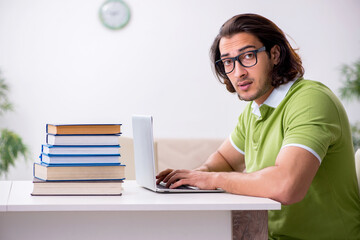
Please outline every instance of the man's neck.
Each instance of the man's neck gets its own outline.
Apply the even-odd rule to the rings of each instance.
[[[270,95],[274,89],[274,88],[272,85],[271,87],[264,95],[259,98],[255,100],[254,100],[256,104],[260,106],[262,104],[263,104]]]

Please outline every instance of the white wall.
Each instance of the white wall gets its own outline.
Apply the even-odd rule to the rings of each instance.
[[[0,0],[0,68],[11,89],[10,97],[15,106],[15,111],[0,118],[0,128],[7,127],[19,133],[31,150],[31,158],[26,164],[21,160],[17,161],[17,166],[9,172],[7,179],[32,179],[32,162],[38,158],[41,144],[45,141],[45,123],[123,123],[123,136],[132,136],[131,114],[153,114],[155,119],[155,133],[157,137],[228,137],[245,105],[236,96],[229,94],[212,73],[208,54],[211,43],[221,25],[229,18],[238,13],[251,12],[262,14],[275,22],[293,39],[293,47],[299,47],[306,71],[305,77],[323,82],[337,93],[342,79],[339,68],[344,63],[351,63],[360,58],[360,2],[356,0],[320,1],[305,0],[297,1],[278,0],[274,1],[206,0],[185,1],[181,0],[126,0],[132,12],[130,23],[121,31],[111,31],[102,26],[98,18],[98,9],[105,0],[31,0]],[[344,102],[351,122],[360,121],[359,102]]]

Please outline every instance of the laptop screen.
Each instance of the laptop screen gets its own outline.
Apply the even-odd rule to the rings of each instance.
[[[155,162],[154,149],[153,126],[153,121],[152,116],[145,116],[135,115],[132,117],[134,148],[135,172],[136,176],[136,180],[139,185],[147,188],[154,189],[156,188],[156,181]]]

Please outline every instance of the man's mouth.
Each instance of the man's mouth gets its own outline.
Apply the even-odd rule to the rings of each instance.
[[[248,90],[252,83],[252,81],[242,81],[244,82],[240,82],[239,81],[238,86],[240,89],[240,90],[244,91]]]

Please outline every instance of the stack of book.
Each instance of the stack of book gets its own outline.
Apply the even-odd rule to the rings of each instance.
[[[32,195],[121,195],[122,185],[125,174],[125,165],[121,164],[119,151],[120,147],[119,143],[119,139],[121,132],[121,124],[87,124],[59,125],[47,124],[46,129],[46,144],[42,145],[42,151],[40,157],[40,162],[34,163],[34,187]]]

